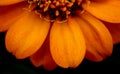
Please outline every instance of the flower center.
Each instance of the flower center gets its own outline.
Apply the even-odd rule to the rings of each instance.
[[[81,4],[89,1],[87,0],[28,0],[29,6],[30,7],[34,6],[33,11],[34,9],[36,13],[40,15],[40,17],[45,16],[43,17],[48,17],[49,15],[49,19],[52,21],[53,19],[53,22],[56,18],[60,18],[60,20],[66,20],[67,19],[69,15],[74,15],[74,12],[77,10],[81,10],[82,13],[83,9],[81,5],[83,5]]]

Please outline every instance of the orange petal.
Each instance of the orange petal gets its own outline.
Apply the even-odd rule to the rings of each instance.
[[[0,6],[3,5],[9,5],[17,3],[24,1],[26,0],[0,0]]]
[[[21,3],[15,4],[14,5],[4,6],[0,6],[0,32],[7,30],[11,25],[11,24],[24,15],[25,15],[25,13],[26,11],[22,9],[24,8],[28,5],[24,2]],[[3,0],[3,1],[4,1],[5,0]]]
[[[44,49],[45,47],[44,51],[45,49],[45,53],[43,61],[43,66],[45,69],[50,71],[51,70],[55,69],[57,66],[57,65],[54,61],[51,55],[50,50],[50,37],[48,36],[45,42]]]
[[[116,24],[110,23],[105,22],[106,27],[107,27],[111,34],[113,39],[114,44],[119,43],[120,43],[120,24]]]
[[[50,70],[49,71],[54,69],[58,66],[57,65],[53,59],[50,52],[50,49],[46,49],[46,53],[45,53],[43,61],[45,62],[43,62],[43,66],[46,70]],[[47,46],[46,45],[46,47],[47,47]]]
[[[57,65],[53,59],[50,53],[50,51],[47,51],[46,55],[44,56],[44,60],[42,61],[44,61],[43,65],[44,69],[48,70],[49,71],[54,70],[57,66]]]
[[[83,4],[83,8],[87,11],[95,16],[100,19],[106,21],[114,23],[120,23],[120,18],[119,20],[120,16],[120,0],[106,0],[101,2],[98,0],[94,1],[96,0],[92,1],[91,2],[88,6],[88,4]]]
[[[78,23],[79,23],[82,30],[84,34],[86,40],[87,50],[86,54],[86,58],[93,61],[100,61],[106,58],[106,57],[111,55],[112,53],[112,47],[113,45],[112,38],[109,32],[102,22],[101,22],[92,16],[88,14],[79,14],[79,17],[76,17],[76,21],[78,21]]]
[[[77,67],[82,61],[84,57],[86,48],[84,38],[79,27],[78,23],[74,22],[76,21],[71,18],[68,18],[68,21],[66,22],[55,21],[51,29],[50,36],[50,51],[54,60],[55,60],[56,64],[64,68],[73,67]]]
[[[6,38],[6,46],[8,51],[12,53],[16,56],[16,58],[20,59],[25,58],[31,55],[36,52],[43,43],[46,37],[49,30],[50,24],[50,22],[46,22],[45,20],[40,19],[40,17],[34,13],[30,12],[32,13],[28,12],[28,14],[27,14],[15,23],[13,24],[15,25],[11,26],[7,33]]]
[[[39,67],[39,66],[43,65],[43,59],[46,51],[44,49],[44,44],[37,52],[30,56],[30,60],[35,67]]]
[[[34,66],[38,67],[42,65],[43,65],[43,67],[47,70],[52,70],[56,68],[57,66],[53,59],[52,58],[50,51],[49,41],[49,37],[47,37],[47,38],[42,46],[36,53],[31,56],[30,55],[30,60],[33,64]]]

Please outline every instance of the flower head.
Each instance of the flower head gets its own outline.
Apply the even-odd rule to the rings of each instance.
[[[119,29],[120,28],[119,24],[114,24],[113,26],[113,23],[120,23],[120,9],[119,11],[120,4],[119,6],[120,1],[118,0],[0,0],[0,32],[2,32],[7,31],[6,35],[5,42],[7,50],[14,55],[18,59],[23,59],[29,57],[32,64],[36,66],[37,67],[43,65],[45,69],[51,70],[58,66],[65,68],[71,67],[74,68],[78,66],[82,61],[85,57],[86,58],[92,61],[101,61],[112,54],[112,51],[113,43],[116,43],[120,41],[119,36],[120,38]]]

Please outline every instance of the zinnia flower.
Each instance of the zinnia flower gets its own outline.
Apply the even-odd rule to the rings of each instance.
[[[34,66],[38,67],[42,65],[45,69],[52,70],[58,66],[65,68],[71,67],[72,68],[76,68],[83,60],[85,58],[96,62],[104,60],[104,59],[112,54],[113,44],[114,43],[118,43],[120,40],[120,36],[119,32],[120,27],[119,24],[112,24],[115,23],[120,23],[120,0],[0,0],[0,32],[2,32],[7,31],[5,41],[6,49],[11,53],[18,59],[30,58],[30,60]],[[106,22],[106,26],[102,21]]]

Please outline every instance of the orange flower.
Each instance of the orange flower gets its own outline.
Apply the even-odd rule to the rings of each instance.
[[[120,0],[0,0],[0,32],[2,32],[7,31],[5,41],[6,47],[9,52],[16,56],[17,59],[23,59],[29,57],[31,62],[33,63],[33,65],[37,67],[43,65],[44,68],[48,70],[52,70],[58,66],[65,68],[71,67],[74,68],[78,66],[82,61],[84,57],[92,61],[97,61],[95,62],[101,61],[112,54],[112,51],[113,43],[118,43],[120,40],[120,32],[119,28],[120,28],[119,24],[110,24],[113,23],[120,23],[120,9],[119,11],[120,5]],[[105,24],[101,21],[108,22],[110,23]]]

